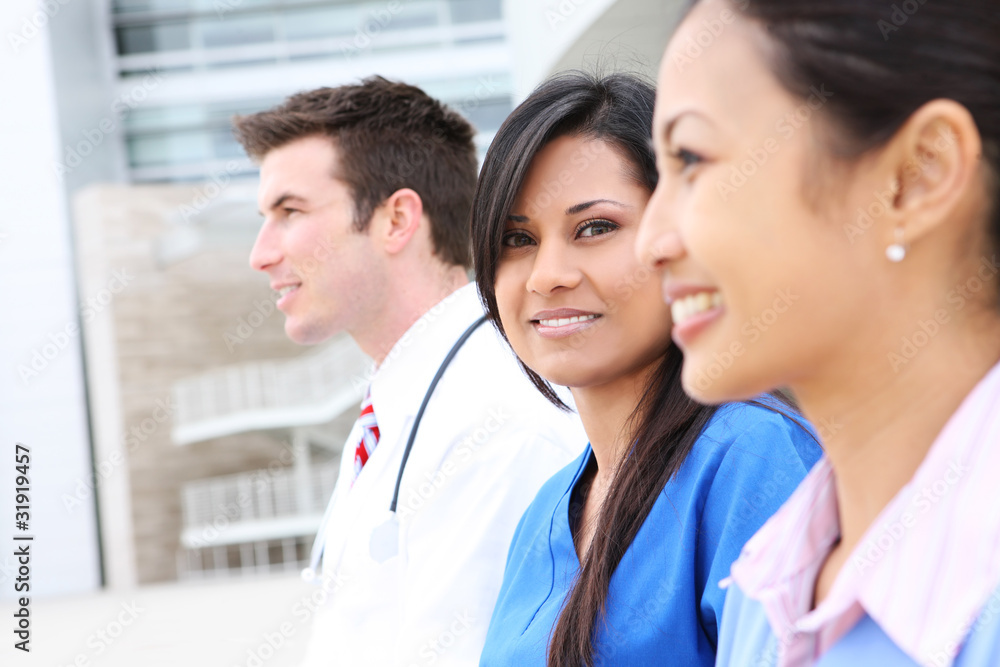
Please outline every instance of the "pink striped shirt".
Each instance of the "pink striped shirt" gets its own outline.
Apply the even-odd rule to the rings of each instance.
[[[747,544],[732,570],[732,578],[744,593],[762,604],[779,646],[778,667],[810,666],[867,613],[904,652],[921,665],[951,664],[983,606],[1000,583],[1000,363],[978,383],[940,433],[912,479],[881,512],[841,570],[828,596],[811,611],[816,574],[841,533],[833,471],[825,457],[818,463],[787,502]]]

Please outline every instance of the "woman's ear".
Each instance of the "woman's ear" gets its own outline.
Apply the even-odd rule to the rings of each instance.
[[[883,229],[885,246],[897,242],[896,235],[904,237],[907,245],[916,243],[942,226],[958,218],[956,212],[967,206],[972,199],[982,195],[975,189],[982,185],[982,141],[977,127],[967,108],[955,101],[942,99],[929,102],[914,113],[890,142],[891,168],[894,174],[893,182],[895,193],[894,216],[897,229]]]

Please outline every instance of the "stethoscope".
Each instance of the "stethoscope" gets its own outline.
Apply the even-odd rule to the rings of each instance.
[[[412,447],[423,416],[430,399],[437,385],[455,356],[474,331],[487,320],[485,314],[468,327],[454,344],[438,368],[424,395],[410,431],[403,453],[398,471],[387,520],[373,530],[370,542],[370,553],[375,561],[383,562],[398,553],[398,519],[396,511],[401,484]],[[310,554],[310,565],[300,573],[305,581],[313,581],[319,570],[325,545],[325,533],[334,504],[330,502],[324,514]]]

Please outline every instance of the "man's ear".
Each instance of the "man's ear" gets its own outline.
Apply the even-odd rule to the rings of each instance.
[[[891,140],[891,169],[897,186],[894,216],[904,227],[902,231],[907,245],[917,242],[954,218],[955,212],[967,203],[971,188],[981,182],[982,141],[973,117],[964,106],[954,101],[942,99],[929,102],[916,111]],[[884,229],[886,247],[894,242],[895,229]]]
[[[423,208],[422,201],[418,193],[409,188],[402,188],[391,194],[378,208],[375,214],[383,220],[380,229],[383,245],[387,253],[391,255],[396,254],[405,249],[419,229],[423,218]]]

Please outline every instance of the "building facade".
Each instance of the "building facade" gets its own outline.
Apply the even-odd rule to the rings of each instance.
[[[11,0],[0,13],[11,58],[0,58],[4,87],[25,94],[1,112],[5,145],[14,157],[0,166],[9,216],[0,226],[0,299],[20,322],[1,331],[8,371],[0,380],[0,438],[35,446],[38,470],[37,530],[52,544],[39,561],[54,574],[39,585],[39,594],[56,594],[163,581],[214,567],[260,572],[262,565],[300,560],[307,533],[341,435],[354,419],[333,385],[315,385],[341,399],[308,403],[313,411],[293,413],[234,390],[225,399],[241,409],[183,421],[174,412],[179,395],[195,405],[230,380],[270,371],[273,378],[295,373],[305,357],[326,368],[340,351],[299,349],[284,339],[279,315],[267,314],[266,278],[252,274],[245,262],[259,223],[254,196],[256,167],[245,159],[230,131],[231,116],[266,109],[299,90],[348,83],[375,73],[416,84],[461,111],[477,126],[480,154],[512,107],[546,76],[566,68],[638,70],[651,76],[682,3],[644,0],[140,0]],[[219,513],[251,479],[263,495],[238,513]],[[272,468],[281,465],[262,486],[254,473]],[[9,564],[0,559],[0,581],[10,576]],[[240,317],[253,335],[240,338]],[[217,536],[220,515],[231,525]],[[315,493],[301,493],[303,479]]]

